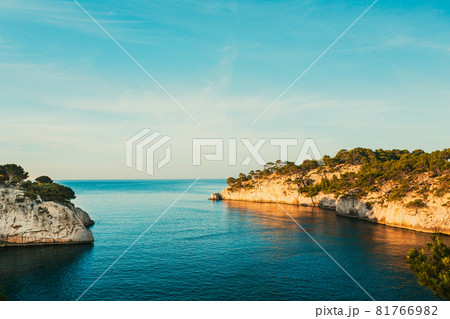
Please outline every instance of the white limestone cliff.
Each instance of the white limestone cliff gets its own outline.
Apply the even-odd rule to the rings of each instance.
[[[70,204],[66,206],[55,202],[43,202],[35,201],[23,196],[23,191],[15,188],[0,188],[0,247],[5,246],[41,245],[48,244],[61,244],[92,243],[94,240],[91,230],[86,229],[94,223],[86,212],[81,209]]]
[[[414,196],[408,196],[399,201],[383,203],[376,201],[379,195],[378,193],[373,193],[359,199],[345,198],[340,197],[336,199],[333,194],[320,194],[312,198],[298,193],[298,189],[295,185],[286,182],[286,178],[279,177],[277,178],[260,179],[251,187],[232,190],[229,188],[222,190],[221,195],[224,200],[250,201],[257,202],[277,202],[281,204],[289,204],[305,206],[314,206],[335,211],[339,215],[358,218],[381,224],[425,232],[437,232],[450,235],[450,210],[448,204],[448,196],[444,197],[429,196],[425,202],[427,206],[418,208],[408,208],[405,204],[414,199]]]

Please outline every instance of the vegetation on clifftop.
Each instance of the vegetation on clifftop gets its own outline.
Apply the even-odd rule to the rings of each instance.
[[[54,182],[49,176],[43,176],[37,177],[34,182],[27,180],[29,174],[21,166],[14,164],[6,164],[4,165],[0,165],[0,186],[9,187],[18,187],[24,191],[24,196],[33,200],[52,201],[60,203],[65,205],[69,204],[71,200],[76,198],[74,191],[70,188]],[[24,199],[16,198],[16,201],[20,201]]]
[[[13,186],[16,185],[29,177],[28,173],[24,171],[24,170],[21,166],[14,164],[6,164],[4,165],[0,165],[0,185],[4,184],[9,186],[9,185]]]
[[[292,162],[283,162],[267,163],[263,170],[252,171],[247,175],[241,173],[238,178],[228,178],[229,190],[234,191],[244,188],[248,189],[256,186],[255,179],[265,179],[275,177],[288,177],[286,181],[297,186],[299,192],[312,198],[320,193],[333,194],[337,197],[361,197],[373,192],[377,192],[385,184],[389,183],[393,186],[381,201],[394,201],[402,199],[407,194],[413,191],[421,197],[409,203],[410,207],[420,207],[429,195],[441,197],[450,190],[450,149],[428,153],[421,150],[410,152],[406,150],[373,150],[365,148],[356,148],[351,150],[341,150],[333,157],[325,155],[321,161],[307,160],[298,166]],[[425,174],[436,182],[432,184],[426,181],[417,182],[416,178]],[[349,166],[358,167],[354,170],[341,170]],[[313,172],[321,178],[310,178]]]

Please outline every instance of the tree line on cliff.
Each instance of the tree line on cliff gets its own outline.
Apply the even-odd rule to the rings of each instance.
[[[76,198],[74,191],[69,187],[56,183],[48,176],[39,176],[33,181],[27,180],[29,174],[20,165],[14,164],[5,164],[0,166],[0,186],[7,187],[17,187],[24,191],[24,196],[33,200],[52,201],[60,203],[65,205],[69,204],[71,200]],[[15,201],[21,201],[23,198],[18,197]]]
[[[286,182],[297,186],[299,192],[312,198],[321,192],[327,194],[333,194],[337,197],[344,196],[360,197],[379,190],[381,186],[388,182],[392,182],[394,186],[383,200],[392,201],[399,200],[412,190],[420,194],[424,200],[431,194],[442,197],[450,188],[450,149],[428,153],[421,150],[410,152],[406,150],[373,150],[365,148],[356,148],[351,150],[341,150],[333,157],[326,155],[320,161],[312,160],[306,160],[298,166],[292,162],[285,162],[279,161],[267,163],[262,170],[250,171],[247,175],[242,173],[236,178],[231,177],[226,180],[231,191],[242,189],[250,189],[256,186],[255,179],[264,179],[274,176],[287,176]],[[438,185],[433,186],[425,182],[418,184],[412,183],[415,177],[428,172],[430,178],[437,178]],[[360,168],[355,171],[350,171],[337,175],[328,173],[338,172],[345,165],[354,165]],[[307,174],[314,170],[322,176],[320,180],[312,180]],[[410,205],[422,205],[418,200]]]

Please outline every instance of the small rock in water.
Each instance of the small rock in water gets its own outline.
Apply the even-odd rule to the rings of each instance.
[[[222,197],[220,193],[212,193],[211,195],[210,193],[210,197],[209,200],[222,200]]]

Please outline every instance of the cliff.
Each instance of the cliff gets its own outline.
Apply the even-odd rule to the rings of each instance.
[[[51,201],[47,201],[43,202],[38,199],[34,200],[24,196],[24,191],[14,187],[0,187],[0,247],[5,246],[41,245],[46,244],[63,244],[92,243],[94,240],[91,230],[86,229],[94,223],[86,212],[70,203],[65,205]]]
[[[382,224],[419,231],[430,232],[437,232],[450,235],[450,214],[449,207],[444,204],[448,201],[442,198],[430,198],[425,207],[417,208],[406,207],[409,197],[403,200],[385,204],[371,203],[376,195],[369,196],[357,199],[351,198],[337,198],[331,194],[318,194],[312,198],[298,193],[297,189],[290,184],[285,183],[285,179],[278,178],[267,180],[259,180],[255,187],[250,189],[241,189],[233,191],[229,188],[222,190],[221,195],[224,200],[252,201],[257,202],[277,202],[281,204],[289,204],[305,206],[316,206],[325,209],[336,211],[337,214],[350,217],[355,217]]]
[[[432,156],[424,152],[406,153],[382,162],[376,158],[377,153],[366,149],[361,149],[374,158],[366,161],[360,155],[357,161],[349,160],[349,157],[354,158],[355,154],[348,151],[334,158],[326,157],[323,165],[313,161],[307,161],[299,166],[292,163],[271,163],[262,171],[252,172],[248,175],[241,174],[238,179],[231,178],[227,180],[229,187],[221,191],[221,197],[226,200],[269,202],[307,206],[316,206],[324,209],[333,210],[340,215],[358,218],[381,224],[425,232],[437,232],[450,235],[450,202],[448,150],[433,155],[439,160],[431,160]],[[358,148],[357,155],[363,152]]]

